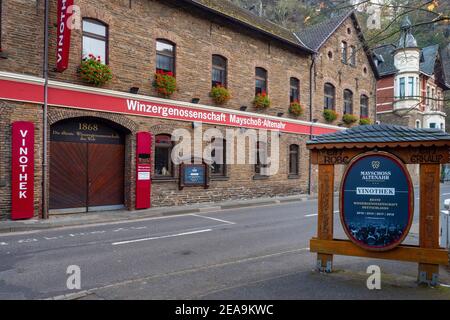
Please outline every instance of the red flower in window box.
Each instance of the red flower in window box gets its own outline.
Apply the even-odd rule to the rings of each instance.
[[[78,70],[81,78],[85,83],[91,84],[95,86],[100,86],[104,84],[112,79],[112,74],[111,70],[109,66],[101,62],[101,57],[96,57],[92,54],[90,54],[83,59]]]
[[[170,97],[176,90],[176,79],[173,74],[173,72],[167,72],[163,70],[157,70],[154,77],[153,86],[156,90],[158,94],[166,98]]]
[[[257,94],[254,99],[253,101],[253,105],[256,107],[254,108],[263,109],[270,107],[271,103],[271,102],[268,95],[267,95],[266,91],[262,91],[262,92]]]
[[[231,97],[230,93],[229,93],[228,89],[223,86],[219,84],[218,84],[211,88],[211,90],[210,95],[216,104],[223,104],[227,102]]]
[[[296,116],[301,116],[304,112],[304,108],[300,103],[298,100],[294,100],[290,105],[289,110],[290,113]]]

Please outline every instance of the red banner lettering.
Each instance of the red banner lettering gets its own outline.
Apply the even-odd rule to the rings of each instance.
[[[12,202],[11,218],[14,220],[32,218],[34,214],[34,124],[30,122],[19,121],[12,124],[12,178],[11,182]]]
[[[73,0],[58,0],[58,8],[57,15],[58,13],[57,36],[57,62],[56,69],[58,72],[62,72],[67,69],[69,61],[70,45],[71,29],[69,26],[68,22],[72,14],[71,8],[73,5]]]

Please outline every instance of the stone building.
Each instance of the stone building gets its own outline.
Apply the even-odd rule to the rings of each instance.
[[[434,45],[423,48],[419,48],[413,34],[411,21],[406,17],[402,23],[400,39],[396,45],[384,45],[374,49],[374,59],[380,77],[377,84],[377,121],[384,123],[389,123],[421,128],[438,128],[445,131],[445,120],[444,99],[445,91],[450,90],[450,68],[448,68],[448,58],[447,49]]]
[[[125,208],[136,209],[137,185],[142,180],[151,181],[151,191],[144,195],[151,198],[151,206],[165,206],[233,199],[306,193],[314,190],[315,168],[311,166],[305,143],[311,136],[343,129],[344,125],[356,125],[360,118],[375,119],[376,69],[365,47],[360,27],[353,11],[340,15],[296,34],[223,0],[101,0],[97,1],[75,0],[74,7],[67,7],[71,1],[49,0],[48,83],[45,79],[44,1],[0,0],[0,218],[10,219],[15,197],[25,186],[23,179],[34,188],[30,188],[33,216],[40,216],[50,210],[50,214]],[[213,129],[227,137],[226,129],[233,129],[238,136],[259,129],[275,132],[280,141],[278,169],[275,174],[264,174],[264,153],[257,150],[256,163],[237,164],[214,162],[206,166],[208,187],[182,185],[195,174],[173,161],[170,156],[176,145],[172,139],[175,128],[191,133]],[[27,146],[35,150],[29,177],[13,171],[24,160],[14,152],[13,126],[20,121],[32,124],[34,136]],[[90,85],[81,78],[80,63],[92,54],[111,69],[113,78],[102,86]],[[228,139],[215,137],[203,143],[202,150],[212,143],[223,159],[243,148],[250,152],[250,144],[237,145]],[[170,97],[161,97],[153,85],[156,73],[175,76],[177,89]],[[137,135],[142,132],[152,134],[151,151],[137,155]],[[218,84],[232,93],[226,104],[218,104],[209,94]],[[263,109],[254,108],[253,101],[258,94],[270,97],[271,107]],[[291,103],[299,101],[303,114],[295,115],[289,112]],[[333,109],[338,119],[327,122],[324,118],[324,109]],[[60,69],[61,55],[70,52],[66,67]],[[267,143],[256,143],[257,149],[270,149],[272,142],[270,138]],[[354,115],[353,123],[343,124],[343,114]],[[151,175],[140,171],[141,162],[150,166]],[[70,24],[59,23],[71,13]]]

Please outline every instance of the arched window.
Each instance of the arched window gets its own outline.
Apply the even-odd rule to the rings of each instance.
[[[222,56],[218,55],[213,55],[212,58],[212,85],[213,87],[218,85],[222,86],[227,87],[227,59]]]
[[[211,174],[215,176],[225,176],[226,174],[226,139],[215,138],[211,141],[212,145],[212,149],[211,156],[213,162],[211,166]]]
[[[299,146],[295,144],[291,144],[289,147],[289,175],[296,176],[300,175],[299,174]]]
[[[335,108],[335,86],[330,83],[325,83],[324,88],[324,109],[330,109],[334,110]]]
[[[363,118],[368,118],[369,114],[368,110],[369,106],[369,100],[368,96],[367,96],[363,94],[360,98],[360,117]]]
[[[173,143],[170,135],[164,134],[160,135],[156,135],[155,140],[155,157],[154,164],[155,168],[154,173],[155,171],[155,177],[173,177],[173,165],[171,159],[171,154]]]
[[[347,64],[348,54],[348,47],[347,42],[343,41],[341,43],[341,54],[342,62],[346,64]]]
[[[353,92],[347,89],[345,90],[344,91],[344,114],[353,114]]]
[[[108,63],[108,29],[107,25],[97,20],[85,18],[82,23],[82,57],[83,59],[87,57],[91,54],[96,57],[100,57],[101,61],[106,64]]]
[[[356,47],[354,46],[350,46],[350,65],[352,66],[356,66]]]
[[[300,99],[300,82],[297,78],[291,77],[290,80],[290,102],[299,101]]]
[[[255,95],[265,92],[267,93],[267,71],[263,68],[257,67],[255,70]]]
[[[416,128],[421,128],[421,121],[420,120],[416,120]]]
[[[156,72],[171,72],[175,75],[175,44],[167,40],[161,39],[157,39],[156,44]]]

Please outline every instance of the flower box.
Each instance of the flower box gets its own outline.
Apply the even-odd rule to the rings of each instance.
[[[263,91],[262,93],[258,93],[255,97],[253,101],[253,104],[255,108],[260,109],[265,109],[271,106],[271,102],[267,94]]]
[[[101,86],[103,85],[112,79],[112,74],[111,70],[109,66],[101,62],[101,58],[93,55],[89,53],[88,57],[84,58],[81,63],[79,69],[78,69],[80,77],[84,82],[96,86]]]
[[[156,90],[160,96],[167,98],[171,96],[176,90],[177,86],[176,79],[172,72],[167,72],[160,70],[159,70],[155,73],[154,77],[153,86]]]

